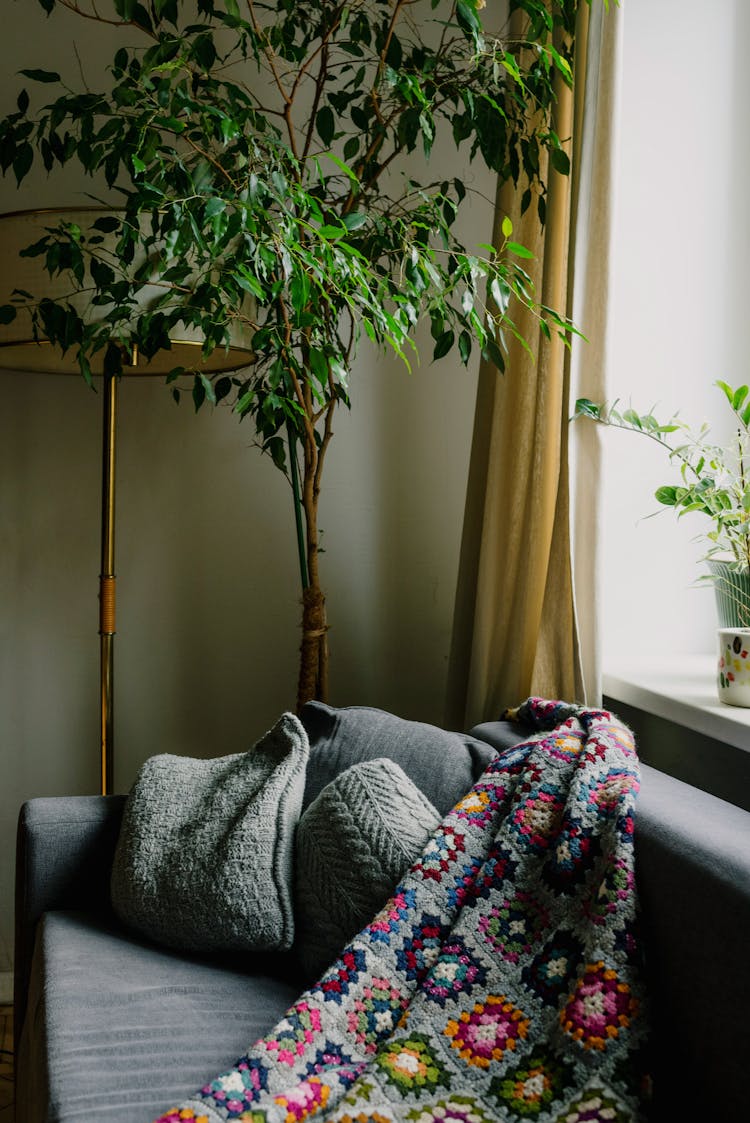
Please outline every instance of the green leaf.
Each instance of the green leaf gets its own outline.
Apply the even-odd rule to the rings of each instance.
[[[30,169],[33,163],[33,148],[27,143],[20,145],[17,151],[12,163],[14,174],[19,185]]]
[[[498,277],[493,277],[490,283],[490,292],[500,314],[504,315],[507,310],[511,295],[511,291],[510,286],[505,283]]]
[[[213,38],[208,32],[197,37],[194,42],[190,53],[199,65],[204,71],[209,72],[216,61],[217,55],[214,43]]]
[[[494,339],[488,336],[485,341],[482,350],[482,355],[485,360],[491,363],[501,372],[505,372],[505,358],[500,348]]]
[[[112,233],[120,228],[120,220],[113,216],[105,216],[99,218],[94,221],[93,226],[94,229],[103,233]]]
[[[655,493],[655,498],[660,504],[673,507],[678,503],[678,489],[672,486],[664,486],[657,489]]]
[[[721,380],[716,380],[718,381],[714,384],[722,390],[731,406],[733,405],[734,391],[727,383]]]
[[[196,413],[200,410],[204,403],[206,398],[206,389],[203,380],[199,374],[195,374],[192,391],[192,395],[194,406]]]
[[[439,337],[435,345],[433,353],[433,360],[437,360],[445,356],[451,349],[454,343],[455,337],[454,333],[451,329],[447,329]]]
[[[550,151],[550,160],[553,168],[559,173],[566,176],[570,174],[570,160],[567,154],[563,149],[553,148]]]
[[[210,220],[226,209],[226,202],[221,198],[217,196],[212,196],[208,201],[204,209],[204,216],[206,220]]]
[[[349,138],[344,145],[343,153],[345,161],[350,161],[357,155],[360,149],[360,138],[355,136]]]
[[[734,411],[739,411],[748,395],[749,389],[747,385],[742,385],[734,393],[731,404]]]
[[[511,219],[506,215],[503,219],[501,228],[503,236],[507,239],[510,238],[513,231],[513,225]]]
[[[325,353],[318,348],[312,347],[310,350],[310,365],[312,373],[320,384],[325,387],[328,381],[328,375],[329,371],[328,362]]]
[[[324,145],[328,147],[332,142],[335,130],[335,121],[333,112],[329,106],[323,106],[318,112],[316,116],[316,129]]]
[[[335,240],[342,237],[346,231],[345,227],[341,226],[341,227],[330,224],[325,224],[319,228],[318,232],[321,237],[328,240]]]
[[[524,259],[534,259],[534,254],[524,246],[514,241],[508,241],[506,245],[506,249],[515,256]]]
[[[595,403],[589,399],[585,398],[577,399],[575,404],[574,417],[588,417],[600,421],[603,417],[603,408],[601,404]]]
[[[91,387],[93,387],[93,377],[89,360],[87,356],[83,350],[79,350],[77,358],[78,358],[79,368],[87,384]]]
[[[467,0],[457,0],[456,7],[456,13],[457,21],[463,30],[467,31],[475,38],[480,35],[482,30],[481,25],[474,9]]]
[[[327,152],[324,155],[335,163],[338,168],[353,182],[358,184],[359,180],[354,170],[345,163],[332,152]]]
[[[216,396],[213,384],[208,376],[201,372],[200,372],[198,376],[202,385],[206,398],[211,404],[216,405]]]
[[[367,214],[351,212],[342,217],[342,220],[347,230],[352,231],[359,229],[367,223],[368,219]]]
[[[16,320],[17,312],[16,308],[11,305],[0,306],[0,324],[6,325]]]
[[[28,78],[34,81],[42,83],[55,83],[61,81],[60,75],[56,72],[48,71],[40,69],[22,69],[19,73]]]

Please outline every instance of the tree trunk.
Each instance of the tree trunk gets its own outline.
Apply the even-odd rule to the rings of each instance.
[[[317,581],[303,590],[302,634],[297,699],[297,713],[304,704],[312,699],[326,701],[328,693],[328,653],[325,597]]]
[[[308,583],[303,587],[302,602],[302,634],[297,695],[297,713],[310,700],[328,701],[328,664],[329,660],[325,596],[321,587],[319,575],[319,554],[317,521],[321,463],[318,449],[311,442],[306,444],[301,502],[305,524],[304,531],[306,558],[305,575]]]

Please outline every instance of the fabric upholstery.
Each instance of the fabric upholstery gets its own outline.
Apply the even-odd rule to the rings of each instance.
[[[157,1123],[224,1123],[226,1116],[268,1123],[386,1123],[518,1123],[535,1117],[539,1123],[637,1123],[642,1092],[640,1047],[648,1024],[643,1012],[639,945],[633,936],[636,902],[631,824],[639,772],[631,735],[607,713],[533,699],[527,708],[531,720],[547,734],[496,758],[471,792],[447,815],[384,909],[357,935],[327,972],[299,997],[291,1011],[228,1072],[219,1073],[161,1115]]]
[[[364,707],[335,708],[319,702],[309,702],[299,715],[307,731],[311,747],[304,801],[305,808],[317,797],[325,786],[346,768],[361,761],[386,757],[396,762],[442,815],[448,812],[479,778],[496,754],[486,743],[465,734],[450,732],[425,723],[403,719],[379,709]]]
[[[635,822],[636,872],[642,911],[646,952],[647,984],[653,1027],[654,1120],[677,1119],[684,1123],[745,1118],[748,1110],[747,1058],[750,1051],[750,974],[747,951],[750,928],[750,816],[748,812],[642,764],[642,785]]]
[[[744,1058],[750,1054],[750,973],[747,967],[747,936],[750,926],[750,814],[643,764],[635,821],[635,848],[651,1012],[654,1029],[655,1120],[677,1119],[684,1123],[744,1118],[748,1101]],[[75,946],[73,985],[65,984],[63,942],[49,918],[45,923],[46,968],[40,973],[36,954],[30,1019],[16,1066],[18,1085],[24,1091],[44,1081],[44,1044],[63,1040],[65,1033],[93,1017],[80,1006],[59,1004],[55,1033],[50,1037],[39,1001],[43,984],[49,1001],[58,998],[73,1002],[79,987],[86,983],[87,956],[92,968],[92,992],[116,984],[123,1009],[136,948],[140,949],[136,977],[153,988],[133,1002],[140,1036],[160,1049],[171,1040],[195,1061],[180,1090],[195,1086],[207,1071],[219,1071],[225,1060],[203,1051],[203,1044],[216,1040],[214,1014],[205,1033],[200,1020],[184,1014],[195,985],[200,993],[202,977],[191,968],[201,960],[158,951],[158,972],[143,971],[142,945],[121,931],[91,956],[80,940]],[[49,910],[92,908],[104,925],[108,910],[108,876],[123,804],[122,797],[37,798],[24,805],[19,816],[15,965],[16,979],[14,1028],[21,1031],[31,944],[39,916]],[[97,1013],[102,1052],[80,1057],[81,1065],[61,1047],[55,1050],[52,1068],[55,1099],[43,1116],[27,1113],[23,1123],[87,1123],[77,1087],[100,1089],[112,1078],[112,1121],[132,1122],[121,1115],[118,1082],[125,1081],[128,1055],[110,1056],[106,999]],[[508,723],[486,723],[466,738],[470,757],[478,738],[485,738],[484,752],[503,751],[521,736]],[[324,707],[302,716],[308,724],[317,714],[324,751],[337,713]],[[237,982],[227,976],[225,989],[217,988],[217,1000],[229,1011],[231,994],[246,976],[237,970]],[[163,965],[173,960],[186,962],[185,973],[171,989]],[[248,975],[247,990],[235,993],[245,1018],[257,992]],[[244,960],[247,970],[257,970],[260,991],[270,974],[255,954]],[[249,1044],[242,1032],[229,1063]],[[334,744],[342,768],[353,762]],[[443,766],[426,745],[424,750],[436,768]],[[278,1018],[278,1010],[270,1011],[264,1032]]]
[[[294,925],[291,889],[294,833],[300,813],[309,747],[306,732],[295,715],[287,714],[247,753],[205,760],[165,754],[150,758],[142,767],[127,801],[112,873],[112,902],[119,918],[139,933],[171,947],[200,951],[287,948],[293,944]]]
[[[214,1069],[234,1064],[250,1035],[260,1036],[283,1014],[301,988],[291,975],[283,977],[285,958],[259,955],[217,963],[146,944],[123,931],[82,913],[51,912],[41,921],[34,955],[28,1013],[17,1064],[16,1102],[22,1123],[146,1123]]]
[[[379,911],[406,870],[418,857],[442,817],[394,761],[376,758],[350,767],[329,783],[303,814],[298,827],[295,845],[295,918],[298,935],[295,950],[309,979],[318,976],[337,956],[353,936]]]
[[[18,1038],[24,1019],[36,925],[44,912],[54,909],[90,909],[107,916],[110,911],[109,883],[114,852],[120,828],[125,797],[120,795],[106,796],[82,796],[71,798],[42,797],[25,802],[19,814],[16,851],[14,990],[14,1032],[16,1053],[18,1046]]]

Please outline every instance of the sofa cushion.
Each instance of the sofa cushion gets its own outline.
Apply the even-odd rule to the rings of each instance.
[[[291,894],[294,833],[300,812],[309,747],[305,730],[295,716],[287,714],[247,753],[207,760],[164,754],[152,758],[143,765],[126,804],[112,871],[112,900],[117,916],[138,932],[168,946],[193,950],[226,950],[290,948],[294,932]]]
[[[362,761],[386,757],[396,762],[442,815],[446,814],[480,777],[497,752],[490,745],[466,734],[453,733],[425,723],[407,720],[378,709],[366,707],[335,708],[319,702],[309,702],[301,711],[300,718],[307,731],[311,748],[303,806],[308,806],[337,775],[349,766]]]
[[[237,957],[222,956],[221,963],[153,946],[84,913],[51,912],[40,921],[32,966],[28,1011],[16,1063],[17,1118],[25,1123],[147,1123],[216,1073],[231,1068],[254,1041],[274,1025],[299,994],[300,983],[286,975],[288,956],[276,953]]]
[[[388,759],[377,759],[353,765],[328,784],[302,815],[296,836],[295,905],[297,936],[295,950],[308,979],[315,979],[333,962],[345,946],[383,906],[404,873],[417,858],[442,817],[397,764]]]

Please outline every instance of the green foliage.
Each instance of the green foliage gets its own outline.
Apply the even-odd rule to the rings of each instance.
[[[674,509],[678,516],[696,512],[710,519],[711,527],[703,536],[708,543],[707,556],[727,558],[744,567],[750,565],[750,404],[747,400],[750,390],[746,384],[734,389],[722,380],[715,384],[722,392],[734,419],[735,437],[728,446],[716,445],[709,440],[709,428],[705,423],[695,430],[676,416],[663,425],[651,413],[641,414],[632,409],[618,410],[616,401],[612,406],[597,404],[585,399],[576,401],[575,416],[638,433],[655,441],[662,446],[677,470],[678,481],[658,488],[654,496],[660,504]]]
[[[246,321],[254,332],[255,364],[238,378],[211,380],[193,371],[195,406],[231,395],[239,417],[252,417],[261,444],[284,467],[282,438],[290,425],[298,440],[322,448],[329,408],[349,401],[348,373],[363,335],[408,363],[417,322],[429,318],[437,360],[455,349],[465,365],[476,348],[503,370],[505,336],[517,331],[508,311],[513,299],[538,311],[546,325],[567,333],[568,325],[551,310],[538,308],[523,261],[532,255],[506,232],[504,245],[485,255],[468,251],[455,235],[456,216],[470,195],[459,178],[433,183],[393,175],[400,157],[419,149],[428,158],[441,131],[504,178],[523,179],[524,203],[544,210],[543,150],[549,151],[554,168],[567,175],[568,158],[550,125],[556,81],[570,82],[575,0],[513,0],[529,19],[526,38],[512,43],[484,32],[479,0],[359,0],[355,3],[330,0],[199,0],[192,22],[178,0],[111,0],[111,12],[92,11],[142,33],[141,47],[121,46],[111,62],[111,90],[67,89],[32,110],[29,89],[20,92],[16,109],[0,123],[0,168],[21,183],[39,160],[48,172],[73,161],[106,185],[125,217],[101,219],[91,234],[71,225],[52,230],[28,252],[43,255],[50,273],[69,272],[72,287],[90,292],[92,306],[108,310],[97,326],[63,302],[51,303],[16,293],[15,308],[57,344],[74,349],[85,377],[100,352],[114,370],[134,341],[146,357],[167,346],[169,333],[185,324],[201,329],[205,353],[227,346],[233,322]],[[57,73],[30,68],[21,71],[33,93],[61,83]],[[153,281],[155,264],[160,293],[143,305],[144,286]],[[116,232],[115,250],[100,236]],[[56,0],[39,0],[52,13]]]
[[[293,492],[305,605],[298,705],[326,690],[325,616],[318,572],[318,499],[335,409],[349,403],[349,374],[361,341],[393,351],[409,368],[419,321],[429,323],[434,361],[456,352],[463,365],[479,352],[503,371],[508,336],[521,338],[513,318],[516,307],[533,311],[544,336],[573,331],[562,315],[539,304],[525,266],[531,256],[505,220],[499,247],[467,248],[457,234],[459,212],[472,203],[472,192],[460,178],[430,178],[429,158],[438,144],[451,146],[518,187],[522,212],[533,206],[544,223],[548,174],[568,174],[571,161],[553,125],[557,92],[572,81],[573,39],[578,0],[509,0],[515,35],[491,34],[484,24],[484,0],[102,0],[38,0],[43,10],[122,26],[125,35],[111,62],[108,89],[68,88],[56,73],[28,67],[14,109],[0,123],[0,170],[22,184],[35,164],[51,173],[73,162],[119,212],[101,216],[90,231],[71,222],[51,229],[26,253],[42,257],[49,273],[69,278],[71,295],[85,293],[98,318],[76,311],[82,305],[17,291],[0,317],[30,316],[33,330],[74,354],[86,380],[99,365],[115,376],[135,343],[146,358],[166,349],[185,326],[200,330],[204,356],[227,345],[238,322],[253,332],[254,364],[232,377],[176,367],[166,377],[178,399],[180,375],[192,375],[194,408],[227,399],[241,419],[250,417],[258,442],[289,479]]]

